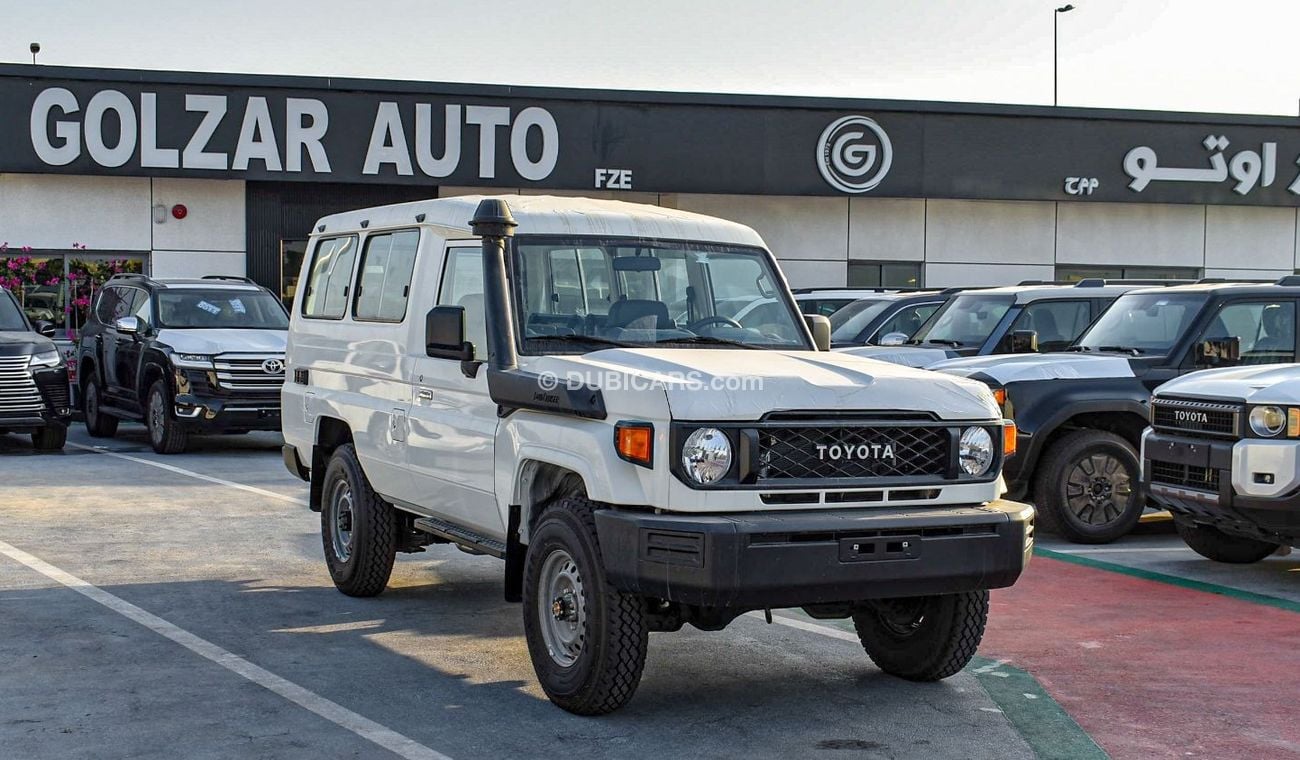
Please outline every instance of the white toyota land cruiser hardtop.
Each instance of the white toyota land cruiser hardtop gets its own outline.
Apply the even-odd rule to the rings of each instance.
[[[640,678],[650,630],[721,629],[743,612],[798,607],[817,618],[852,618],[868,655],[882,669],[905,678],[931,681],[955,674],[972,658],[986,622],[989,589],[1014,584],[1032,550],[1032,507],[1000,500],[1007,429],[990,392],[982,383],[825,351],[830,336],[824,317],[801,317],[774,260],[755,231],[737,224],[665,208],[581,199],[449,197],[324,217],[313,232],[292,317],[283,398],[286,467],[310,484],[310,507],[320,511],[325,559],[336,587],[350,596],[372,596],[386,588],[396,554],[439,542],[504,559],[504,598],[523,602],[525,635],[540,684],[555,704],[578,714],[608,713],[630,700]],[[764,324],[741,326],[715,308],[745,297],[780,302]]]

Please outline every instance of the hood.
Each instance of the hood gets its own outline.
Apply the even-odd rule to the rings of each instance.
[[[610,411],[645,408],[647,390],[663,390],[672,419],[705,421],[754,420],[774,411],[922,411],[935,413],[940,419],[965,420],[1001,417],[990,391],[980,383],[834,352],[707,349],[618,349],[603,350],[576,356],[552,356],[529,358],[526,369],[564,379],[573,377],[602,388]]]
[[[0,331],[0,355],[6,356],[27,355],[42,351],[46,351],[55,348],[54,343],[49,339],[34,332],[26,331]]]
[[[1243,401],[1254,404],[1273,404],[1300,405],[1300,364],[1270,365],[1214,369],[1195,372],[1170,381],[1159,388],[1157,396],[1176,396]]]
[[[863,346],[841,349],[836,349],[837,352],[915,368],[928,368],[935,363],[956,357],[960,355],[957,350],[916,346]]]
[[[955,359],[941,362],[928,368],[935,371],[967,377],[979,375],[1001,385],[1018,382],[1058,379],[1093,379],[1134,377],[1135,373],[1129,359],[1123,356],[1080,353],[1011,354]]]
[[[283,354],[286,349],[287,330],[265,329],[183,329],[161,328],[156,337],[159,342],[168,346],[178,353],[210,354],[231,353],[260,353]]]

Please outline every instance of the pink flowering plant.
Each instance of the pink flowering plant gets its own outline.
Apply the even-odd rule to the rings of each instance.
[[[0,285],[16,294],[30,318],[47,320],[67,327],[67,338],[75,340],[77,327],[85,323],[95,293],[113,274],[142,272],[141,261],[123,258],[113,259],[74,258],[70,255],[34,256],[30,246],[11,247],[8,242],[0,242]],[[72,251],[86,251],[87,245],[73,242]]]

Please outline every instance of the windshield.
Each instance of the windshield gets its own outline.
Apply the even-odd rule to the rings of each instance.
[[[1134,350],[1146,354],[1166,354],[1189,327],[1207,298],[1204,294],[1149,294],[1127,294],[1120,297],[1100,316],[1095,324],[1077,341],[1077,345],[1088,350]]]
[[[524,237],[516,240],[513,281],[526,352],[558,353],[591,350],[615,342],[628,345],[681,347],[735,344],[742,347],[804,349],[809,348],[800,317],[795,313],[766,252],[760,250],[695,243],[586,238],[560,239]]]
[[[13,299],[7,291],[0,291],[0,331],[15,331],[24,332],[29,329],[22,313]]]
[[[865,327],[886,310],[893,300],[888,299],[863,299],[851,303],[833,313],[830,317],[833,341],[843,340],[847,341],[856,339]]]
[[[1014,296],[960,295],[948,301],[917,333],[910,343],[938,343],[956,346],[978,346],[984,343],[1013,304]]]
[[[230,329],[288,329],[288,316],[278,299],[264,291],[237,289],[187,289],[161,291],[157,294],[158,314],[158,326],[179,329],[225,328]]]

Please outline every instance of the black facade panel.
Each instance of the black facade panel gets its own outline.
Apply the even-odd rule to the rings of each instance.
[[[247,275],[260,284],[278,293],[281,274],[281,240],[306,239],[319,218],[330,214],[367,207],[434,198],[439,194],[436,186],[359,185],[342,183],[249,182],[246,186],[246,219]]]

